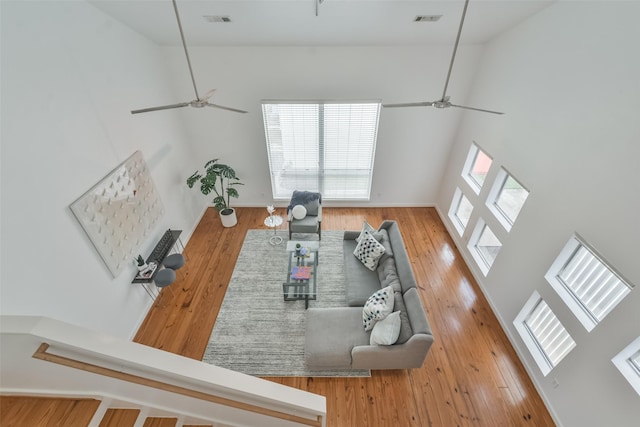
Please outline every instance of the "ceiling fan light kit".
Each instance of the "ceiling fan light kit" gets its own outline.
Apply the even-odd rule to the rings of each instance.
[[[465,18],[469,0],[466,0],[464,6],[456,39],[450,64],[443,92],[441,99],[431,102],[427,101],[421,102],[385,104],[381,105],[386,108],[405,107],[422,107],[431,106],[438,109],[443,109],[453,107],[477,111],[501,115],[505,113],[490,110],[452,104],[450,101],[450,97],[446,95],[447,90],[454,62]],[[415,22],[429,21],[430,19],[418,20],[416,16]]]
[[[196,108],[209,107],[221,109],[239,113],[247,113],[247,111],[220,105],[208,102],[213,95],[216,89],[211,90],[200,97],[196,84],[187,47],[181,22],[176,2],[176,0],[172,0],[173,6],[175,13],[181,38],[182,44],[185,54],[196,99],[191,101],[179,103],[134,110],[130,111],[133,114],[143,113],[161,110],[180,108],[189,106]]]

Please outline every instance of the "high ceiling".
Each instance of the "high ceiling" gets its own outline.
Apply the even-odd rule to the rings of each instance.
[[[391,0],[325,0],[317,6],[315,0],[176,0],[188,45],[193,46],[344,46],[454,44],[464,4],[464,0],[429,0],[413,1]],[[87,0],[92,4],[160,45],[176,46],[181,43],[171,0]],[[557,0],[471,0],[467,12],[461,43],[466,44],[484,43],[548,6]],[[437,22],[413,22],[417,15],[443,15]],[[229,17],[231,22],[208,22],[205,17]]]

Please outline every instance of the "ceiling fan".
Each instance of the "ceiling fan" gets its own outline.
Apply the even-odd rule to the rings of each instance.
[[[432,106],[439,109],[454,107],[490,113],[497,114],[505,114],[501,112],[477,108],[452,104],[450,101],[450,97],[446,95],[448,85],[454,62],[455,57],[459,42],[468,5],[469,0],[466,0],[465,2],[459,27],[447,76],[443,92],[441,99],[431,102],[397,103],[399,104],[382,104],[383,107],[407,107],[428,106]]]
[[[247,113],[247,111],[220,105],[208,102],[215,92],[215,89],[209,91],[202,96],[199,95],[196,84],[184,35],[177,7],[176,0],[172,0],[183,46],[185,53],[194,90],[196,95],[196,99],[191,101],[174,104],[160,106],[141,109],[131,111],[132,114],[142,113],[160,110],[179,108],[189,106],[197,108],[201,108],[205,106],[227,110],[240,113]]]

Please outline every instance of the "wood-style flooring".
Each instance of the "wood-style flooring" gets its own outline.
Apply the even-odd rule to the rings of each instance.
[[[435,426],[439,427],[470,426],[555,426],[554,422],[482,293],[447,232],[435,209],[431,208],[333,208],[323,207],[323,230],[360,230],[364,218],[375,227],[384,219],[398,220],[417,280],[420,294],[434,333],[435,341],[422,368],[410,370],[373,371],[371,378],[317,378],[295,377],[267,378],[272,381],[327,396],[327,427],[350,426]],[[247,229],[265,229],[265,240],[270,230],[262,224],[267,214],[266,208],[237,208],[238,226],[223,229],[216,210],[209,208],[185,248],[186,265],[179,270],[176,282],[161,292],[135,337],[137,342],[196,359],[201,360],[234,268]]]

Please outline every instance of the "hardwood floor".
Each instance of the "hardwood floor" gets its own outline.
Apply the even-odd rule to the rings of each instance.
[[[436,339],[422,368],[410,370],[373,371],[371,378],[307,378],[295,377],[267,378],[272,381],[327,396],[327,426],[534,426],[539,427],[555,425],[520,361],[436,212],[434,208],[323,208],[323,230],[360,230],[364,218],[375,227],[384,219],[393,219],[399,222],[419,286],[419,291]],[[238,225],[232,228],[223,228],[215,210],[209,208],[184,251],[188,262],[178,273],[178,281],[163,290],[135,337],[134,341],[200,360],[204,352],[247,229],[263,228],[266,208],[242,208],[238,210]]]

